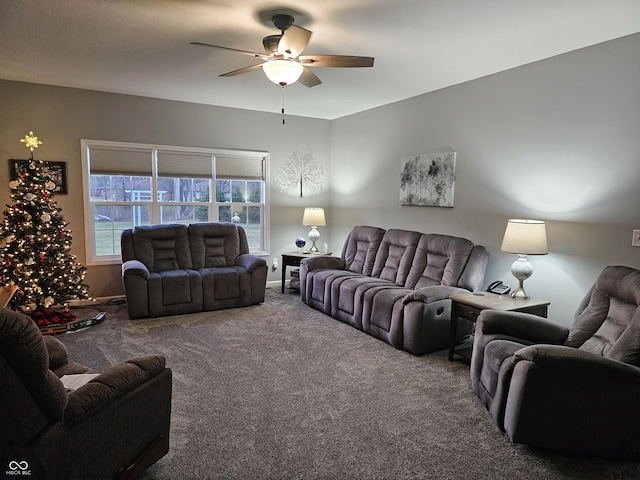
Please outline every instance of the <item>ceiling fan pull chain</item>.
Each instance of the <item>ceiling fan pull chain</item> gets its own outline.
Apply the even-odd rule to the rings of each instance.
[[[282,116],[282,124],[285,125],[285,96],[284,92],[285,88],[285,84],[281,86],[282,92],[282,110],[281,108]]]

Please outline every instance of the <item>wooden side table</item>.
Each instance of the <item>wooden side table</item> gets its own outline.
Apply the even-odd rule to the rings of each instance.
[[[295,267],[300,265],[302,259],[307,258],[312,256],[325,255],[331,255],[331,252],[324,253],[324,252],[315,254],[313,253],[307,253],[290,252],[282,254],[282,272],[281,289],[281,293],[285,293],[286,275],[287,266]]]
[[[458,318],[462,318],[475,323],[481,311],[487,309],[506,311],[514,311],[534,314],[546,318],[549,302],[544,300],[535,299],[531,298],[527,299],[515,298],[508,296],[499,295],[487,292],[479,292],[460,294],[451,296],[450,342],[448,360],[453,361],[454,353],[466,358],[470,359],[472,346],[467,347],[460,349],[456,349],[456,339],[458,323]]]
[[[14,296],[18,289],[18,285],[12,284],[11,285],[7,285],[0,287],[0,307],[7,308]],[[15,311],[15,304],[14,309]]]

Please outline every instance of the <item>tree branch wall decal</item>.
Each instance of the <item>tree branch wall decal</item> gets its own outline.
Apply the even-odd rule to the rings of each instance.
[[[299,193],[299,197],[303,197],[305,192],[313,192],[322,191],[323,168],[321,163],[315,160],[312,150],[302,151],[295,149],[284,166],[276,171],[274,178],[274,186],[283,193],[290,193],[294,192]]]

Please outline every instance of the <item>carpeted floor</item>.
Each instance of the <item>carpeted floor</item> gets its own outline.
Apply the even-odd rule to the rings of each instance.
[[[555,453],[509,444],[470,390],[468,365],[461,362],[448,362],[444,351],[417,357],[394,348],[302,304],[295,294],[282,294],[276,287],[267,289],[266,303],[248,308],[130,321],[124,305],[102,305],[100,309],[109,312],[103,323],[85,330],[58,336],[69,348],[71,359],[100,370],[146,352],[163,354],[174,375],[170,453],[145,472],[145,479],[519,479],[640,479],[640,463],[610,461]]]

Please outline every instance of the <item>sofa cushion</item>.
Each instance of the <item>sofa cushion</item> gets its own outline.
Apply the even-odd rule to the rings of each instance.
[[[193,264],[195,269],[233,266],[240,253],[241,246],[239,230],[234,224],[228,223],[195,223],[188,226]]]
[[[416,258],[411,268],[406,284],[410,288],[419,288],[434,285],[456,286],[464,270],[474,245],[471,241],[463,238],[437,234],[424,234],[420,239],[417,249]]]
[[[404,286],[413,262],[422,233],[395,229],[390,229],[385,234],[376,254],[373,270],[371,276],[376,277]]]
[[[161,272],[160,275],[162,295],[162,301],[163,305],[173,305],[191,302],[192,297],[190,285],[190,273],[184,270],[170,270],[172,271]]]
[[[249,305],[251,302],[251,276],[243,267],[216,267],[200,269],[199,273],[202,278],[202,282],[203,288],[207,293],[203,300],[203,307],[205,311]]]
[[[144,264],[150,272],[159,272],[178,269],[192,269],[192,262],[187,227],[183,225],[153,225],[135,227],[132,232],[134,247],[136,258]]]
[[[370,275],[373,268],[376,254],[386,230],[377,227],[363,226],[355,226],[349,235],[343,247],[342,256],[345,260],[346,264],[345,268],[351,272]]]
[[[636,347],[640,342],[640,292],[633,286],[638,284],[639,271],[631,268],[618,266],[605,268],[599,276],[588,297],[588,302],[582,304],[579,308],[565,344],[574,347],[599,355],[636,366],[640,366],[640,352]]]

